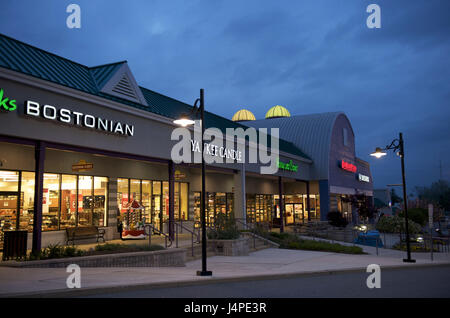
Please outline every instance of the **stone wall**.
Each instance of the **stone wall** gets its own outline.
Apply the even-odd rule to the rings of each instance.
[[[24,261],[20,262],[16,261],[8,261],[0,263],[2,266],[28,268],[60,268],[69,266],[71,264],[75,264],[81,267],[167,267],[171,266],[178,267],[185,266],[186,256],[186,249],[170,249],[170,250],[143,252],[123,253],[88,256],[55,259],[32,261]]]

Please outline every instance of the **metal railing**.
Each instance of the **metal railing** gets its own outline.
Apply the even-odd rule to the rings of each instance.
[[[184,227],[183,222],[181,219],[181,222],[174,222],[175,228],[175,234],[176,248],[178,248],[178,238],[179,234],[182,234],[183,230],[183,229],[191,234],[191,248],[192,256],[194,256],[194,243],[200,243],[200,228],[198,229],[198,233],[195,233],[195,222],[194,225],[193,230],[191,230],[185,226]],[[196,240],[194,242],[194,236],[196,236]],[[180,232],[177,230],[180,229]]]
[[[275,246],[279,246],[280,245],[263,236],[264,234],[261,232],[257,230],[257,223],[252,223],[244,222],[243,219],[235,218],[236,223],[238,223],[243,226],[244,230],[246,230],[250,232],[247,232],[252,234],[253,242],[253,248],[256,249],[256,239],[262,240],[264,242],[264,246],[270,244]],[[269,224],[267,231],[271,229]]]
[[[158,229],[152,224],[148,223],[146,223],[145,225],[144,223],[144,228],[145,234],[147,234],[149,238],[149,245],[150,247],[151,243],[152,234],[156,233],[157,234],[164,236],[165,240],[165,247],[166,249],[171,246],[172,246],[172,241],[170,237],[169,236]],[[146,230],[148,227],[149,231],[147,232]],[[169,244],[168,245],[168,240],[171,243]]]

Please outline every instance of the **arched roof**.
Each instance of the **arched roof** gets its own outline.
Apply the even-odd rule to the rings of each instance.
[[[326,113],[300,115],[282,118],[275,118],[268,120],[259,120],[246,123],[246,125],[257,128],[280,128],[280,137],[289,141],[306,153],[313,161],[313,169],[311,177],[319,179],[328,179],[329,161],[329,156],[332,133],[337,118],[342,115],[346,117],[343,112],[328,112]]]

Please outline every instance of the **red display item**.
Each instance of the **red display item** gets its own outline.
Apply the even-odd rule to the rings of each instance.
[[[123,230],[122,233],[122,239],[144,239],[145,237],[145,231],[143,230]]]

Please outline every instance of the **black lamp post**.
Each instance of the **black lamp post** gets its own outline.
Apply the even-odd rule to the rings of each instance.
[[[190,115],[184,115],[179,119],[173,122],[184,127],[191,125],[195,123],[190,117],[200,114],[201,124],[201,154],[202,152],[201,159],[202,185],[201,200],[201,215],[202,237],[202,270],[197,272],[197,276],[211,276],[213,271],[207,271],[207,266],[206,225],[206,219],[205,206],[206,202],[205,179],[205,165],[203,148],[204,146],[204,134],[205,130],[204,113],[204,89],[200,89],[200,97],[195,102],[192,110]],[[196,106],[199,101],[200,105]]]
[[[398,155],[399,155],[401,159],[402,181],[403,193],[405,216],[405,226],[406,238],[407,254],[407,258],[402,260],[405,262],[413,263],[416,261],[412,259],[411,260],[410,241],[408,225],[408,212],[407,205],[406,184],[405,179],[404,156],[404,144],[403,140],[402,133],[399,133],[399,139],[394,139],[391,144],[382,149],[382,148],[377,147],[374,153],[371,154],[371,156],[375,156],[376,158],[380,158],[386,155],[385,150],[399,151]]]

